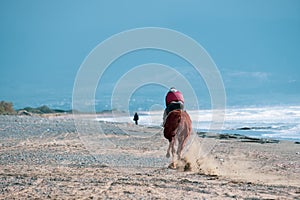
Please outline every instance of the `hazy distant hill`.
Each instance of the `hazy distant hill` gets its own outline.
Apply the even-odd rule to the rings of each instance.
[[[19,110],[25,110],[30,113],[41,114],[56,113],[72,113],[72,110],[69,110],[65,111],[67,110],[56,109],[52,109],[45,105],[43,105],[43,106],[35,108],[30,107],[26,107],[22,109]]]

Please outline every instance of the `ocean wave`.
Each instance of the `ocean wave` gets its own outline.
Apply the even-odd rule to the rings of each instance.
[[[211,130],[212,118],[212,110],[188,110],[192,120],[194,130],[201,131],[218,131],[241,134],[258,137],[270,137],[284,139],[300,140],[300,106],[279,106],[275,107],[242,108],[232,108],[226,109],[226,112],[224,120],[224,125],[222,130]],[[163,109],[158,111],[140,111],[140,116],[139,125],[160,126],[162,122]],[[108,118],[99,118],[99,120],[104,121],[133,123],[132,117],[129,113],[127,116],[116,116]]]

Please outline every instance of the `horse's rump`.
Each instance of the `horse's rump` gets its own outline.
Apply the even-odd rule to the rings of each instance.
[[[168,114],[164,127],[164,137],[170,141],[168,142],[171,142],[173,137],[175,137],[179,127],[179,125],[181,126],[180,128],[188,129],[187,130],[189,133],[191,129],[191,120],[189,116],[186,112],[187,111],[178,110],[174,110]]]

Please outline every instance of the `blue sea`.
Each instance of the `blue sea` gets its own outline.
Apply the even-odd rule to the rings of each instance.
[[[286,140],[300,141],[300,105],[295,104],[285,105],[276,104],[255,106],[244,103],[240,103],[232,102],[227,105],[225,111],[224,123],[221,129],[217,130],[212,130],[210,127],[212,123],[212,112],[207,103],[206,104],[202,97],[199,109],[192,106],[185,106],[193,122],[193,127],[195,131],[211,131],[221,133],[240,134],[253,137]],[[143,96],[140,98],[134,97],[130,99],[128,111],[125,111],[124,115],[120,116],[121,115],[110,117],[99,117],[99,119],[97,120],[133,123],[132,119],[135,111],[140,115],[139,125],[155,126],[160,126],[162,123],[162,118],[164,106],[163,103],[165,92],[163,89],[160,93],[156,92],[156,95],[152,95],[153,98]],[[16,109],[24,108],[26,106],[39,107],[37,106],[46,105],[51,108],[62,109],[68,110],[72,108],[72,100],[69,95],[64,97],[62,95],[59,102],[57,96],[53,95],[54,96],[49,95],[48,98],[40,96],[39,98],[31,98],[36,100],[36,102],[27,100],[26,98],[12,100]],[[109,93],[106,98],[98,98],[95,102],[95,107],[97,111],[106,110],[112,110]]]
[[[264,138],[296,141],[300,141],[300,106],[273,106],[269,107],[227,108],[226,110],[223,127],[219,130],[212,130],[210,127],[212,123],[212,111],[208,109],[198,110],[187,110],[191,117],[194,131],[213,132],[223,133],[238,134],[259,138]],[[139,124],[149,126],[160,126],[162,123],[163,110],[154,110],[152,111],[140,111],[139,114],[140,117]],[[99,121],[119,122],[133,123],[132,118],[133,118],[132,114],[125,114],[121,116],[120,115],[101,117],[102,116],[97,117]]]

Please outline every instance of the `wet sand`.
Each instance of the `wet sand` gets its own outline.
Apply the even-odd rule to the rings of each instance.
[[[165,158],[168,141],[163,138],[162,129],[158,127],[150,127],[136,126],[132,124],[123,124],[96,122],[91,122],[101,124],[101,131],[93,129],[89,120],[81,120],[79,130],[71,116],[0,116],[0,199],[36,198],[41,199],[49,198],[54,199],[155,199],[300,199],[300,144],[290,141],[280,141],[276,143],[264,142],[237,137],[221,137],[217,134],[193,135],[184,154],[191,167],[188,171],[184,171],[185,162],[178,170],[169,169],[170,159]]]

